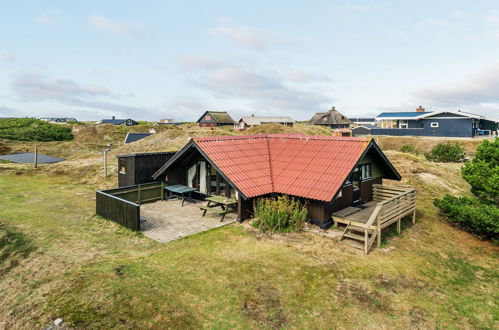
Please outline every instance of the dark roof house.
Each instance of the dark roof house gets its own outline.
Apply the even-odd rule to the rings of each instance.
[[[360,125],[351,129],[352,136],[364,136],[371,135],[371,130],[379,128],[379,127],[375,125],[371,125],[365,124],[367,125]]]
[[[151,133],[127,133],[126,137],[125,138],[124,143],[127,144],[138,141],[142,139],[151,135]]]
[[[372,129],[371,134],[376,135],[413,136],[461,137],[472,137],[480,135],[497,135],[498,127],[498,120],[487,118],[480,115],[459,111],[440,111],[428,112],[420,106],[415,112],[386,112],[379,114],[376,118],[378,128]]]
[[[139,124],[138,122],[128,118],[129,119],[116,119],[113,115],[112,119],[103,119],[98,123],[103,124],[110,124],[117,125],[130,126],[134,126]]]
[[[310,119],[309,123],[315,125],[322,125],[327,126],[334,129],[337,128],[349,128],[353,122],[335,109],[334,105],[328,112],[321,112],[317,113]]]
[[[206,111],[198,120],[199,127],[215,127],[222,126],[233,125],[236,123],[235,122],[232,118],[227,112],[221,111]]]

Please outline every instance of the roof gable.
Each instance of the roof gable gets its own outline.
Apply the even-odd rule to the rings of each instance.
[[[211,115],[211,116],[217,123],[222,124],[234,124],[235,122],[233,119],[227,112],[223,111],[214,111],[208,110],[199,118],[197,122],[200,122],[205,116],[207,114]]]
[[[371,139],[344,137],[314,137],[292,134],[276,134],[274,135],[227,136],[192,139],[179,153],[162,167],[153,177],[157,178],[183,154],[191,147],[196,147],[236,188],[245,197],[254,197],[271,193],[280,193],[325,201],[331,201],[361,158],[375,143]],[[392,178],[401,178],[388,160],[383,156],[393,174]],[[378,147],[375,150],[382,154]]]

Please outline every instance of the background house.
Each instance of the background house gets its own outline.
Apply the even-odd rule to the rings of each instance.
[[[378,126],[374,125],[360,125],[356,127],[351,129],[352,136],[364,136],[371,135],[371,130],[379,128]]]
[[[479,135],[497,135],[498,121],[493,119],[488,119],[483,116],[460,111],[442,111],[428,112],[420,106],[415,112],[386,112],[379,114],[376,118],[378,128],[372,129],[371,134],[376,135],[413,136],[461,137],[473,137]]]
[[[353,124],[360,125],[375,125],[376,121],[376,118],[374,117],[360,117],[352,118],[353,117],[349,118],[353,123]]]
[[[126,138],[125,136],[124,144],[127,144],[138,141],[153,134],[154,133],[127,133]]]
[[[292,127],[295,121],[295,120],[290,117],[282,117],[260,116],[255,116],[254,115],[250,116],[242,117],[239,121],[238,129],[245,129],[250,127],[264,124],[268,124],[272,123]]]
[[[173,119],[163,119],[159,120],[159,121],[154,124],[156,125],[173,125],[175,124],[175,120]]]
[[[336,110],[334,106],[327,112],[321,112],[317,113],[310,119],[309,123],[315,125],[320,125],[327,126],[333,129],[342,128],[349,128],[353,122]]]
[[[112,119],[103,119],[98,123],[103,124],[110,124],[117,125],[132,126],[139,125],[139,123],[138,122],[128,118],[129,119],[116,119],[115,116],[112,116]]]
[[[197,121],[199,127],[211,127],[226,126],[230,125],[231,126],[235,124],[235,122],[231,116],[227,112],[217,111],[206,111]]]
[[[78,121],[74,118],[60,117],[44,117],[42,118],[38,118],[41,120],[53,123],[61,123],[74,122]]]

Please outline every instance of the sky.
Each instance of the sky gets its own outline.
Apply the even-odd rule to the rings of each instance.
[[[75,117],[79,120],[97,120],[111,117],[155,121],[165,117],[181,121],[196,121],[205,110],[228,111],[235,120],[249,114],[290,116],[297,120],[309,120],[314,113],[328,110],[332,106],[349,117],[373,116],[385,111],[414,111],[420,104],[429,111],[458,109],[499,119],[499,1],[394,1],[383,0],[375,1],[258,1],[154,1],[118,0],[54,1],[0,0],[0,117],[17,116],[42,117]]]

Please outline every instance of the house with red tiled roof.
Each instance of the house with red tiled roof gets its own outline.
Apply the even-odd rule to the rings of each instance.
[[[378,146],[374,140],[366,138],[322,136],[306,136],[298,134],[274,134],[272,135],[222,136],[191,139],[175,156],[170,159],[153,175],[154,179],[167,181],[167,185],[184,185],[196,189],[201,195],[222,195],[236,198],[238,202],[238,219],[243,220],[251,217],[255,199],[282,194],[293,196],[305,202],[309,212],[310,221],[322,227],[331,226],[333,213],[370,202],[374,198],[373,187],[382,184],[383,179],[400,180],[400,175]]]

